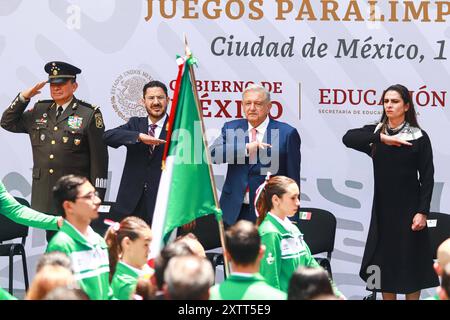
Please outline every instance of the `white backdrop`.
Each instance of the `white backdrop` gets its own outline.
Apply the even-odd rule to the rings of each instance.
[[[301,192],[301,205],[327,209],[338,217],[338,226],[332,263],[335,281],[346,296],[357,300],[368,294],[358,274],[369,223],[373,188],[371,161],[367,156],[345,148],[340,140],[347,129],[376,121],[380,117],[382,108],[378,103],[383,89],[394,83],[405,84],[414,94],[420,124],[429,134],[433,145],[436,182],[432,205],[434,211],[449,212],[449,143],[446,132],[449,125],[448,94],[449,73],[450,1],[444,1],[383,1],[327,1],[253,0],[177,1],[173,11],[173,1],[53,0],[44,1],[0,0],[0,105],[6,108],[18,92],[47,78],[42,66],[50,60],[68,61],[84,70],[78,78],[80,86],[75,96],[101,107],[107,129],[120,125],[130,116],[142,114],[143,110],[138,104],[143,84],[151,78],[169,83],[176,78],[175,54],[183,54],[183,34],[187,36],[191,49],[200,62],[196,71],[209,139],[217,136],[224,121],[239,117],[240,83],[264,81],[271,91],[274,104],[272,115],[296,127],[302,137]],[[14,195],[30,198],[32,157],[29,139],[25,134],[13,134],[1,129],[0,139],[2,147],[0,178]],[[108,200],[115,201],[124,162],[125,148],[109,149],[110,186],[107,196]],[[36,260],[46,247],[42,231],[32,230],[26,247],[32,275]],[[227,170],[226,166],[214,166],[219,193]],[[3,258],[0,262],[0,285],[7,286],[7,260]],[[20,260],[16,260],[16,286],[22,286]],[[238,51],[248,41],[248,55]],[[49,93],[46,87],[39,98],[48,99]],[[149,6],[153,12],[149,19]]]

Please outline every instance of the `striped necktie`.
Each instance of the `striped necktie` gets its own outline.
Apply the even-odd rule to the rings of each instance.
[[[155,130],[157,127],[157,125],[155,124],[150,124],[149,127],[148,134],[153,137],[155,137]],[[155,146],[156,145],[150,145],[149,148],[149,152],[151,156],[154,150]]]

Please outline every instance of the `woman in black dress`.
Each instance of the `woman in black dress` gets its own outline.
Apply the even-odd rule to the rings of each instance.
[[[405,294],[408,300],[419,299],[421,289],[440,285],[433,269],[433,263],[426,221],[430,206],[434,181],[434,170],[431,144],[427,133],[419,127],[410,94],[407,88],[397,84],[385,89],[382,98],[384,108],[380,123],[376,125],[367,125],[362,128],[349,130],[343,137],[343,141],[346,146],[368,154],[372,158],[374,170],[374,194],[371,221],[360,273],[361,278],[367,282],[368,289],[383,293],[383,299],[396,299],[396,294]]]

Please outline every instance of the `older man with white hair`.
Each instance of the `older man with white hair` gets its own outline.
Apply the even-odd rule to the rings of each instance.
[[[251,84],[243,91],[242,100],[243,109],[246,119],[239,119],[224,123],[221,136],[217,138],[210,148],[212,161],[217,164],[228,163],[228,169],[220,200],[220,205],[222,209],[225,223],[232,226],[237,220],[243,219],[255,222],[256,218],[254,204],[255,193],[258,187],[264,180],[265,176],[269,171],[273,175],[282,175],[292,178],[300,186],[300,148],[301,140],[297,129],[288,124],[271,119],[269,115],[271,106],[270,93],[261,85]]]

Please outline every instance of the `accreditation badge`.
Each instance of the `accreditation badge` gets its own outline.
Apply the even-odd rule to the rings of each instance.
[[[305,247],[301,238],[302,237],[291,237],[283,239],[282,239],[280,244],[281,248],[281,254],[283,257],[295,255],[300,254],[305,251]]]

